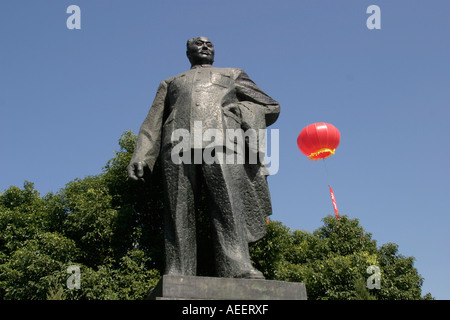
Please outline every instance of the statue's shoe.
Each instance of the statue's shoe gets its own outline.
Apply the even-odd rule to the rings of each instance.
[[[264,280],[265,278],[261,272],[255,269],[250,269],[252,270],[245,271],[236,276],[235,278],[256,279],[259,279]]]

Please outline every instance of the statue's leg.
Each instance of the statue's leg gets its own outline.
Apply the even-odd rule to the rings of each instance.
[[[247,236],[245,226],[245,219],[243,214],[242,183],[242,179],[246,179],[246,174],[242,164],[234,164],[214,163],[212,164],[203,164],[202,169],[204,178],[208,191],[210,199],[209,199],[213,229],[214,247],[216,262],[216,267],[217,275],[221,277],[239,277],[263,279],[263,274],[252,267],[250,259]]]
[[[165,245],[165,253],[166,263],[165,274],[182,275],[196,275],[197,266],[196,242],[194,197],[195,177],[195,164],[174,164],[169,157],[168,159],[163,159],[163,174],[165,193],[165,216],[164,223]]]

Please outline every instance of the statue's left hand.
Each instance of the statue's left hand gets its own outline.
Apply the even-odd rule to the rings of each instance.
[[[128,177],[129,179],[137,181],[144,181],[144,168],[147,164],[145,162],[141,161],[136,161],[138,162],[133,162],[127,167]]]
[[[224,111],[227,111],[232,113],[238,117],[239,119],[241,116],[241,111],[239,105],[240,104],[229,104],[224,107]]]

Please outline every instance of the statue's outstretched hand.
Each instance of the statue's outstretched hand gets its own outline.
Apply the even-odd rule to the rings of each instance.
[[[148,165],[146,163],[142,161],[137,161],[139,162],[132,162],[127,168],[128,174],[128,178],[132,180],[139,181],[144,181],[144,167]]]

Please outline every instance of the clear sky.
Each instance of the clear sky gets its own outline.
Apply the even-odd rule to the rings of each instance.
[[[322,218],[334,213],[327,185],[333,186],[340,214],[356,218],[380,245],[389,242],[398,243],[400,254],[416,257],[415,266],[424,278],[423,293],[429,292],[438,299],[450,299],[448,268],[450,261],[449,159],[450,135],[450,2],[446,0],[307,0],[229,0],[149,1],[139,0],[49,0],[43,1],[5,0],[0,5],[0,186],[2,191],[13,185],[22,187],[25,180],[33,182],[42,195],[57,191],[75,178],[99,173],[118,147],[118,138],[127,130],[137,132],[149,109],[160,81],[187,70],[190,66],[185,54],[186,39],[201,35],[210,37],[216,48],[215,67],[242,67],[263,90],[281,104],[281,115],[271,128],[279,130],[279,171],[268,178],[274,211],[272,218],[294,229],[312,231],[323,225]],[[341,131],[341,143],[335,155],[323,162],[310,161],[297,149],[296,140],[302,128],[314,122],[330,122]],[[69,30],[66,25],[68,5],[77,4],[81,10],[81,30]],[[378,5],[381,10],[381,29],[369,30],[365,22],[371,15],[365,12],[370,5]]]

